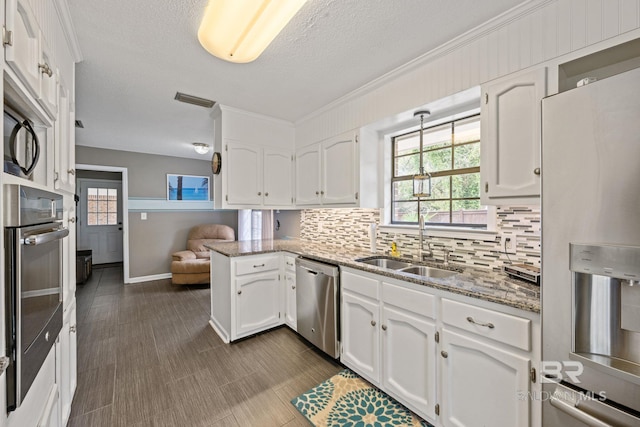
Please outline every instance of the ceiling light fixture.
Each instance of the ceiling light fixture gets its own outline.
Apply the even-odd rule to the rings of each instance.
[[[431,114],[429,110],[423,110],[414,112],[414,117],[420,116],[419,152],[419,173],[413,176],[413,196],[418,198],[423,197],[431,197],[431,174],[424,171],[423,150],[424,116],[428,116]]]
[[[206,144],[202,143],[193,143],[194,150],[199,154],[206,154],[209,152],[210,148],[210,146]]]
[[[217,57],[234,63],[247,63],[256,59],[282,30],[304,4],[307,0],[209,0],[198,33],[198,39],[201,44],[208,52]]]

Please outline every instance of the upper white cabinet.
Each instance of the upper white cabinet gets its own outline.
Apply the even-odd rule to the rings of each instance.
[[[508,203],[539,203],[540,192],[541,100],[546,94],[546,68],[543,67],[497,79],[482,86],[483,98],[481,108],[481,139],[482,143],[481,160],[481,203],[489,205],[496,205]]]
[[[6,62],[27,91],[32,96],[39,102],[50,120],[56,120],[58,98],[57,93],[58,72],[53,55],[42,35],[37,20],[27,0],[7,0],[6,5],[5,27],[4,38]]]
[[[362,150],[364,131],[357,130],[342,134],[326,140],[300,148],[296,152],[296,161],[295,174],[296,190],[295,205],[297,206],[378,207],[378,152],[377,139],[374,135],[366,141],[370,146]]]
[[[54,185],[56,189],[71,192],[75,192],[75,135],[73,131],[72,123],[75,119],[70,96],[70,91],[62,81],[58,89],[58,119],[54,124]]]
[[[290,123],[224,106],[217,105],[214,110],[214,150],[222,153],[222,166],[220,174],[214,177],[214,201],[216,209],[240,209],[244,208],[255,209],[263,207],[276,208],[293,207],[293,127]]]

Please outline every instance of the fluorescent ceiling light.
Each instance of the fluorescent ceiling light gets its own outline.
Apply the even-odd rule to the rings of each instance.
[[[238,63],[246,63],[255,60],[266,48],[281,31],[304,4],[307,0],[209,0],[198,33],[198,39],[202,46],[210,53],[215,56],[228,61]]]
[[[206,144],[202,143],[193,143],[194,150],[199,154],[205,154],[209,152],[210,148],[210,146]]]

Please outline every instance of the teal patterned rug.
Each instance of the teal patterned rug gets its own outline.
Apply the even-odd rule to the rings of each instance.
[[[396,427],[400,426],[423,427],[433,427],[386,394],[370,384],[347,368],[312,389],[295,398],[291,402],[298,410],[314,427]]]

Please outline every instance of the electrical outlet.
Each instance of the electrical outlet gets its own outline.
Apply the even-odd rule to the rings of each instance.
[[[512,255],[516,254],[517,236],[508,234],[510,235],[500,235],[500,251],[507,254]]]

